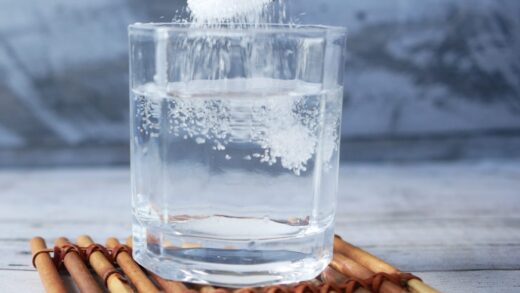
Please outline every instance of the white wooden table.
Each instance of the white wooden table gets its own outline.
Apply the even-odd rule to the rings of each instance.
[[[337,231],[343,237],[390,262],[403,270],[414,272],[428,283],[444,292],[520,292],[520,161],[512,160],[505,162],[487,162],[438,164],[390,165],[349,165],[342,167],[337,219]],[[129,176],[127,168],[109,169],[93,169],[21,170],[0,170],[0,292],[43,292],[38,275],[31,265],[28,242],[32,236],[41,235],[51,243],[57,236],[66,236],[73,239],[82,234],[96,235],[95,241],[104,241],[108,236],[126,237],[130,232]]]

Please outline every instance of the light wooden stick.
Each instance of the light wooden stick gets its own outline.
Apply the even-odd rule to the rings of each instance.
[[[421,281],[417,279],[413,279],[409,281],[408,281],[407,285],[408,285],[411,292],[414,293],[439,293],[439,291],[429,286]]]
[[[229,291],[225,289],[219,288],[215,288],[211,286],[204,286],[199,289],[199,292],[202,293],[229,293]]]
[[[193,291],[188,289],[185,285],[180,282],[166,280],[162,278],[156,274],[152,272],[148,271],[148,272],[153,279],[159,284],[165,293],[178,293],[195,292]]]
[[[37,269],[46,292],[51,293],[67,293],[67,290],[50,256],[46,253],[40,253],[35,259],[35,265]],[[31,250],[33,255],[38,252],[47,249],[46,244],[44,239],[40,237],[33,237],[30,242]]]
[[[371,277],[375,274],[363,266],[359,264],[353,260],[338,253],[333,254],[333,259],[331,263],[331,267],[340,272],[348,276],[357,278],[363,280]],[[395,284],[388,281],[384,281],[381,286],[380,292],[385,293],[396,293],[407,292]]]
[[[70,252],[65,255],[63,262],[67,270],[70,274],[76,285],[81,292],[85,292],[102,293],[102,290],[79,255],[75,252]],[[55,246],[62,247],[68,244],[72,244],[66,238],[62,237],[55,240]]]
[[[349,281],[349,277],[332,268],[331,266],[327,266],[324,270],[320,275],[321,280],[325,283],[327,283],[335,285],[341,285]]]
[[[155,282],[161,286],[162,290],[166,293],[179,293],[194,292],[188,289],[183,283],[179,282],[166,280],[164,279],[152,272],[148,271],[149,275],[153,278]],[[126,244],[130,247],[132,247],[132,239],[133,238],[129,237],[126,240]]]
[[[126,251],[121,251],[117,256],[115,260],[126,275],[135,286],[139,292],[150,293],[160,292],[155,286],[148,278],[144,272],[142,271],[140,267]],[[106,243],[106,247],[112,249],[119,245],[119,241],[115,238],[109,238]]]
[[[378,292],[385,293],[408,293],[408,291],[393,283],[388,281],[383,281],[382,286],[381,284],[380,291]]]
[[[88,260],[91,265],[99,276],[103,279],[107,273],[115,269],[109,260],[108,261],[101,251],[94,251],[90,256]],[[109,291],[113,293],[120,293],[118,292],[130,293],[134,291],[127,283],[123,281],[121,275],[118,273],[114,273],[109,276],[106,282],[108,287]],[[84,235],[77,238],[77,244],[81,246],[86,247],[94,243],[92,239],[88,236]]]
[[[378,273],[379,272],[383,272],[389,274],[393,274],[399,272],[398,270],[389,264],[380,259],[353,245],[344,241],[340,237],[335,237],[334,242],[334,251],[342,254],[348,257],[364,267],[369,269],[370,271]]]
[[[367,279],[375,275],[371,271],[357,263],[351,259],[344,256],[340,254],[334,254],[333,259],[330,265],[332,268],[344,274],[344,275],[354,277],[360,279]]]
[[[350,280],[350,278],[334,269],[330,266],[329,266],[325,268],[325,270],[321,273],[320,277],[323,281],[325,283],[331,284],[337,286],[339,286],[346,283],[346,282]],[[370,291],[366,289],[361,287],[362,288],[358,288],[353,292],[358,293],[370,293]]]
[[[334,251],[342,254],[350,258],[356,262],[367,268],[372,271],[377,273],[382,272],[389,274],[399,273],[400,271],[391,265],[371,254],[351,244],[346,242],[339,237],[335,237],[334,242]],[[440,293],[440,292],[417,279],[411,279],[407,284],[412,292],[417,293]]]

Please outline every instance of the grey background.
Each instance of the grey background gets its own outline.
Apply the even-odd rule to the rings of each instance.
[[[520,1],[514,0],[313,0],[291,0],[290,5],[292,16],[302,23],[315,23],[346,26],[349,31],[344,112],[342,158],[348,160],[445,160],[520,156]],[[183,5],[183,1],[92,0],[88,1],[46,0],[0,0],[0,166],[83,164],[124,164],[128,162],[128,110],[127,25],[137,21],[169,21]]]

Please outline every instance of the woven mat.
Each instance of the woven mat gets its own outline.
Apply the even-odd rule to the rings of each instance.
[[[67,292],[66,286],[63,284],[62,275],[68,272],[71,276],[77,288],[82,292],[102,292],[108,290],[112,292],[165,292],[169,293],[192,292],[217,293],[224,292],[235,292],[239,293],[252,292],[265,293],[306,292],[344,292],[349,293],[380,292],[384,293],[415,292],[439,292],[426,284],[417,276],[403,272],[380,259],[336,236],[334,243],[334,254],[332,262],[317,278],[296,284],[271,286],[267,287],[234,289],[184,283],[163,279],[139,266],[132,258],[130,238],[127,241],[127,245],[119,243],[116,238],[109,238],[105,246],[94,243],[89,236],[80,236],[75,245],[63,237],[56,240],[54,248],[49,249],[42,238],[36,237],[31,240],[31,247],[33,254],[33,264],[38,270],[44,286],[47,292]]]

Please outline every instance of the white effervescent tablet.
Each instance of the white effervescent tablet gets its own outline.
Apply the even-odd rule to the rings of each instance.
[[[187,0],[188,7],[194,19],[198,21],[217,21],[224,20],[249,14],[250,13],[259,13],[265,5],[273,0]]]

